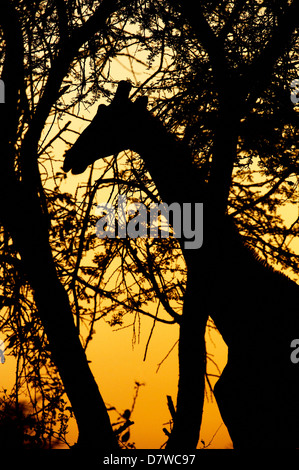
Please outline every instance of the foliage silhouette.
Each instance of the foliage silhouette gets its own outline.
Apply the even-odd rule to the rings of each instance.
[[[280,265],[298,275],[298,258],[288,246],[298,232],[296,224],[286,227],[275,210],[287,202],[294,203],[297,197],[296,111],[289,98],[289,83],[296,78],[298,5],[295,1],[233,2],[227,0],[202,2],[199,11],[191,2],[125,1],[48,1],[36,2],[3,0],[0,23],[1,39],[0,54],[1,76],[6,86],[6,103],[0,107],[2,160],[0,172],[2,269],[1,274],[1,328],[10,341],[9,346],[21,365],[22,374],[17,373],[16,396],[31,380],[40,395],[45,397],[41,409],[62,399],[63,390],[67,393],[79,428],[79,445],[115,449],[118,445],[101,396],[88,366],[85,353],[94,332],[94,324],[103,318],[112,325],[131,325],[136,341],[142,315],[151,316],[155,327],[159,321],[172,324],[183,316],[187,345],[201,343],[197,358],[200,364],[195,387],[189,359],[181,367],[188,377],[182,403],[177,402],[177,411],[184,419],[172,434],[172,447],[196,447],[203,405],[205,361],[204,333],[209,312],[209,299],[203,299],[198,309],[198,293],[187,299],[186,288],[191,281],[205,289],[201,279],[214,241],[212,235],[195,268],[187,271],[179,246],[174,239],[149,241],[131,240],[97,240],[94,231],[96,219],[93,215],[97,190],[111,188],[111,199],[120,191],[142,201],[160,198],[146,166],[136,154],[128,152],[117,159],[113,157],[93,166],[74,194],[65,190],[65,176],[60,170],[63,155],[56,143],[72,144],[78,135],[74,122],[87,123],[87,110],[100,100],[109,102],[114,93],[114,60],[125,57],[131,68],[136,96],[149,95],[152,110],[169,130],[191,150],[204,182],[204,201],[212,218],[206,220],[207,233],[216,235],[217,242],[225,231],[222,227],[222,216],[226,210],[234,215],[248,245],[258,249],[261,256],[268,261],[279,259]],[[143,84],[136,79],[137,63],[149,74]],[[47,370],[47,379],[41,382],[41,367]],[[88,335],[83,335],[82,325],[88,325]],[[230,271],[225,265],[221,272],[224,277]],[[215,288],[221,296],[221,281]],[[153,316],[151,308],[154,303],[157,313]],[[51,393],[44,395],[50,383]]]
[[[25,402],[16,402],[14,395],[8,396],[7,392],[5,389],[1,397],[0,408],[0,448],[4,451],[15,449],[51,449],[62,443],[66,442],[66,438],[67,420],[62,408],[60,408],[60,412],[58,416],[54,418],[53,414],[44,412],[41,420],[38,413],[28,407]],[[50,415],[52,419],[50,424]]]

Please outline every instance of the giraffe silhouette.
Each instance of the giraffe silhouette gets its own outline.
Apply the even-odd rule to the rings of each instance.
[[[202,274],[208,287],[208,311],[228,347],[228,362],[214,388],[214,392],[222,418],[228,429],[235,448],[253,447],[296,448],[299,443],[299,430],[297,425],[299,417],[299,374],[295,364],[290,361],[290,344],[299,332],[299,319],[298,310],[299,286],[287,277],[264,263],[243,241],[231,217],[225,215],[219,238],[210,233],[204,236],[208,259]],[[64,171],[79,175],[94,161],[130,148],[140,155],[149,171],[163,201],[169,204],[173,202],[203,202],[205,192],[204,176],[193,164],[190,149],[167,131],[163,124],[147,110],[147,98],[141,97],[132,102],[129,97],[131,86],[128,82],[121,81],[110,106],[100,105],[97,114],[75,143],[66,153],[63,167]],[[184,250],[181,244],[188,270],[201,269],[196,253]]]

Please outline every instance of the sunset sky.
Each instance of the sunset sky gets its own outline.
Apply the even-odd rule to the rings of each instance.
[[[141,332],[140,343],[132,347],[132,334],[129,328],[113,332],[112,328],[102,320],[97,324],[95,336],[87,351],[87,355],[91,368],[107,406],[114,406],[121,414],[126,409],[131,407],[135,391],[134,389],[135,381],[145,384],[140,387],[134,411],[131,418],[135,423],[131,428],[131,435],[130,442],[135,442],[137,449],[159,449],[167,439],[162,429],[170,419],[170,414],[168,410],[166,396],[171,395],[175,404],[176,396],[178,375],[177,344],[157,372],[157,367],[165,357],[176,342],[178,334],[178,327],[160,324],[155,330],[151,341],[147,360],[143,362],[144,350],[152,324],[152,320],[144,318]],[[217,404],[208,392],[204,410],[203,423],[200,438],[207,445],[212,441],[208,448],[232,448],[232,444],[227,430],[220,417]],[[227,348],[220,335],[213,329],[207,329],[207,340],[208,352],[221,370],[224,366],[227,358]],[[4,364],[0,364],[1,386],[9,391],[14,384],[15,374],[15,360],[7,356]],[[76,442],[77,436],[77,429],[75,421],[71,418],[69,429],[68,439],[70,444]],[[216,368],[208,360],[208,373],[217,374]],[[115,422],[118,417],[117,412],[110,412],[111,421]],[[211,376],[211,384],[215,383],[216,379]],[[196,362],[192,365],[196,374]],[[204,447],[200,441],[198,447]]]
[[[148,341],[152,331],[153,319],[143,315],[140,330],[140,337],[133,343],[132,328],[111,327],[103,317],[95,323],[93,338],[87,349],[87,359],[107,408],[115,407],[116,411],[109,411],[111,422],[115,423],[124,411],[131,408],[136,388],[134,387],[137,381],[140,385],[135,407],[130,419],[135,422],[130,429],[130,443],[134,443],[137,449],[159,449],[168,440],[162,428],[170,429],[168,424],[171,418],[167,403],[167,396],[171,396],[175,406],[178,386],[178,350],[179,326],[158,323],[153,331],[145,361],[144,356]],[[201,431],[198,448],[219,449],[233,449],[232,442],[226,427],[222,421],[213,393],[207,388]],[[218,331],[209,325],[206,331],[206,341],[208,354],[207,369],[212,387],[225,366],[227,359],[227,347]],[[160,58],[153,62],[151,70],[146,70],[145,65],[132,64],[133,53],[130,58],[115,58],[109,73],[114,81],[131,80],[134,85],[142,82],[159,67]],[[4,349],[5,362],[0,365],[0,388],[9,392],[15,384],[16,362]],[[70,127],[80,133],[94,116],[99,103],[95,103],[91,108],[80,110],[80,115],[86,121],[73,119]],[[61,192],[66,191],[75,192],[77,187],[86,181],[86,174],[74,176],[69,173],[60,188]],[[60,170],[64,153],[67,147],[65,143],[58,141],[52,145],[51,151],[55,157],[52,163],[56,171]],[[52,127],[52,121],[44,132],[47,143],[70,118],[67,114]],[[286,221],[291,225],[298,215],[298,207],[291,205],[282,209]],[[77,427],[74,417],[69,421],[68,440],[70,446],[77,441]],[[195,375],[200,373],[195,359],[190,366]],[[195,307],[200,315],[201,306],[199,289],[198,303]],[[86,338],[87,332],[82,324],[81,335]],[[104,202],[105,189],[99,197]],[[128,313],[125,318],[126,324],[130,323]],[[75,134],[65,133],[75,139]],[[0,341],[5,339],[0,331]],[[151,314],[155,314],[153,302]]]

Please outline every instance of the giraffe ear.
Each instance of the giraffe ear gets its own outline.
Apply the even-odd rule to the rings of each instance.
[[[142,108],[146,109],[148,104],[148,97],[146,96],[142,96],[138,97],[135,101],[135,104],[140,108]]]
[[[113,99],[113,103],[119,103],[124,101],[128,99],[130,91],[132,87],[131,83],[127,81],[120,81],[118,85],[117,90]]]

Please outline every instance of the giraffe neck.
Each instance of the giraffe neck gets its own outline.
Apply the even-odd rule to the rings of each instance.
[[[138,124],[138,133],[136,137],[134,135],[134,142],[131,147],[136,152],[140,155],[156,186],[163,201],[167,203],[177,202],[181,204],[189,202],[203,202],[203,189],[200,180],[200,172],[192,162],[192,156],[189,148],[167,131],[158,119],[153,116],[146,110],[142,119]]]

